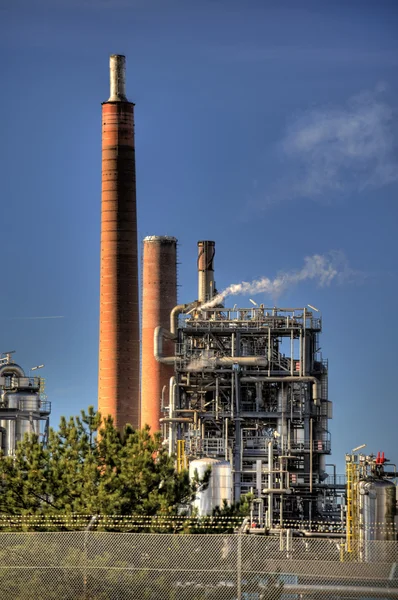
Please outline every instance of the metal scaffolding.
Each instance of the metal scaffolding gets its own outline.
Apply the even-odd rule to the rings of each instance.
[[[336,502],[336,489],[345,487],[331,480],[326,471],[326,456],[330,454],[331,444],[328,422],[332,415],[332,404],[328,398],[328,363],[320,354],[319,340],[322,324],[320,314],[306,308],[267,308],[263,305],[249,308],[200,307],[197,303],[179,309],[172,334],[161,329],[155,333],[155,345],[159,360],[174,361],[175,373],[170,383],[170,400],[162,418],[164,437],[168,439],[170,451],[177,452],[177,467],[181,468],[185,459],[211,458],[227,461],[231,464],[233,480],[233,501],[239,501],[241,495],[250,492],[254,495],[259,516],[264,515],[266,524],[271,528],[276,522],[281,525],[281,513],[287,519],[312,519],[340,517],[340,509]],[[161,336],[175,339],[175,357],[163,357],[161,353]]]

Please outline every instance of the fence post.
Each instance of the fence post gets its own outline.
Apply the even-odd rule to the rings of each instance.
[[[249,519],[245,518],[242,523],[240,527],[238,532],[237,551],[237,600],[242,600],[242,541],[242,536],[246,529]]]
[[[238,534],[237,559],[237,600],[241,600],[242,598],[241,582],[242,578],[242,530],[240,529]]]
[[[83,599],[87,600],[88,597],[87,592],[87,571],[88,553],[87,549],[88,545],[88,538],[89,532],[98,519],[98,515],[93,515],[88,525],[85,530],[84,536],[84,540],[83,549],[84,553],[83,560],[84,560],[83,567]]]

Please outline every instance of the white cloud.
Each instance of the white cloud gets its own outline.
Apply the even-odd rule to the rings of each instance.
[[[381,84],[374,92],[363,93],[350,99],[344,107],[327,107],[313,109],[299,116],[290,123],[285,136],[280,145],[281,152],[287,167],[287,176],[285,181],[276,192],[276,197],[282,199],[298,197],[308,197],[316,200],[334,193],[339,195],[351,192],[359,192],[368,187],[378,188],[398,180],[398,163],[395,154],[395,138],[393,129],[396,113],[382,98],[384,88]]]

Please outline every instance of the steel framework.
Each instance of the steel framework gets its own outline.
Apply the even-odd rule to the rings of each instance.
[[[170,399],[162,420],[164,437],[168,439],[170,452],[178,452],[178,465],[182,464],[184,451],[187,460],[204,457],[219,458],[231,462],[233,477],[233,500],[238,501],[243,493],[253,492],[258,513],[269,528],[284,518],[306,519],[337,516],[336,490],[345,486],[328,480],[325,457],[332,451],[328,422],[332,415],[332,404],[328,398],[328,363],[320,354],[319,337],[322,326],[321,315],[305,308],[267,308],[262,305],[243,309],[189,305],[179,316],[178,325],[173,335],[175,342],[175,356],[165,358],[175,363],[175,374],[170,381]]]

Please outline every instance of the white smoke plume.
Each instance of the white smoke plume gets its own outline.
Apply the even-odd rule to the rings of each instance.
[[[191,362],[186,366],[187,371],[194,372],[198,372],[203,370],[209,367],[211,367],[211,361],[207,358],[203,357],[199,357],[191,360]]]
[[[230,285],[221,292],[210,301],[201,306],[202,309],[210,308],[220,303],[228,296],[240,294],[254,295],[262,293],[272,297],[274,299],[278,298],[286,289],[306,280],[316,280],[321,287],[329,286],[334,280],[340,283],[357,277],[358,273],[350,268],[343,253],[339,251],[332,251],[325,255],[316,254],[304,259],[304,266],[299,270],[279,274],[276,278],[272,279],[265,277],[249,282],[244,281],[240,283]]]

